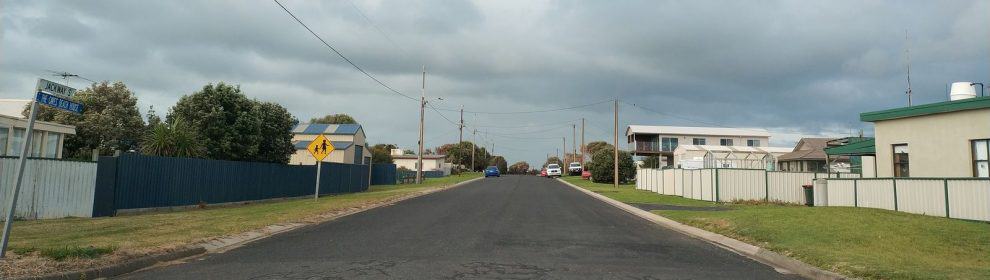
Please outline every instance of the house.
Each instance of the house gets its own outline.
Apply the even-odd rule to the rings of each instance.
[[[371,162],[371,153],[367,146],[365,134],[361,125],[357,124],[318,124],[302,123],[295,126],[292,131],[293,136],[292,141],[295,147],[296,152],[290,156],[289,164],[308,165],[315,165],[316,161],[306,148],[317,136],[321,134],[328,138],[333,144],[334,151],[323,160],[323,162],[331,162],[353,164],[367,164]]]
[[[452,165],[448,163],[445,163],[446,155],[423,155],[423,171],[443,171],[443,175],[445,176],[450,174]],[[393,161],[397,168],[403,168],[415,171],[417,168],[418,156],[413,154],[404,154],[402,149],[392,149],[391,154]]]
[[[791,152],[782,155],[777,158],[779,170],[783,171],[800,172],[850,172],[849,156],[844,156],[828,157],[825,152],[825,148],[829,147],[829,142],[837,139],[829,138],[801,138]]]
[[[660,156],[661,163],[665,166],[675,166],[674,153],[679,145],[716,146],[768,147],[769,143],[770,133],[763,129],[736,128],[702,127],[660,126],[637,125],[629,125],[626,130],[627,142],[632,148],[633,156]]]
[[[31,100],[11,99],[1,99],[0,104],[0,156],[19,156],[24,142],[28,120],[21,116],[21,112]],[[41,121],[36,121],[33,130],[32,145],[30,157],[58,159],[63,158],[63,146],[66,135],[74,135],[77,129],[73,126]]]
[[[861,113],[860,120],[874,123],[875,138],[876,172],[878,177],[990,177],[990,155],[990,97],[977,97],[970,84],[969,89],[972,93],[958,97],[957,83],[953,83],[950,101]]]
[[[672,154],[673,161],[672,167],[687,169],[716,168],[733,168],[774,170],[777,165],[777,158],[791,151],[791,148],[779,147],[770,147],[732,146],[700,145],[678,145]]]

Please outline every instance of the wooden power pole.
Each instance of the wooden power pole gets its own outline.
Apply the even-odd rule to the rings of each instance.
[[[416,173],[416,177],[415,179],[417,184],[422,183],[423,154],[424,150],[424,129],[425,107],[426,103],[425,94],[425,77],[426,73],[424,64],[422,76],[421,101],[419,131],[418,151]]]
[[[613,163],[614,167],[613,180],[613,186],[617,188],[619,181],[619,172],[618,161],[619,159],[618,152],[618,101],[616,98],[614,101],[614,159]]]
[[[585,143],[585,120],[586,119],[582,118],[582,131],[581,144],[580,148],[581,158],[580,162],[582,166],[583,169],[587,167],[584,167],[585,154],[586,150]]]

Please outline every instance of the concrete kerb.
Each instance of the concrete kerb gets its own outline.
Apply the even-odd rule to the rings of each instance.
[[[646,220],[662,226],[727,249],[733,252],[771,266],[778,270],[795,274],[811,279],[851,279],[840,274],[825,270],[779,254],[726,236],[689,226],[635,207],[583,188],[557,178],[558,181],[599,200]]]
[[[448,186],[415,193],[375,203],[364,207],[354,208],[343,212],[329,213],[318,215],[319,221],[308,223],[294,223],[271,225],[264,228],[231,236],[216,238],[166,253],[140,257],[129,261],[91,269],[38,276],[16,277],[9,280],[57,280],[80,279],[93,279],[117,276],[154,267],[160,265],[192,258],[211,253],[221,253],[242,246],[251,242],[305,227],[331,221],[343,217],[397,203],[406,200],[450,189],[468,184],[484,178],[478,177]]]

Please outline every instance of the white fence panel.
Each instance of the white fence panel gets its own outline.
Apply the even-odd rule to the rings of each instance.
[[[761,200],[765,198],[766,182],[766,174],[764,170],[723,169],[718,170],[718,183],[719,201],[748,200]]]
[[[690,188],[694,187],[696,183],[695,180],[696,175],[695,174],[695,170],[683,170],[684,173],[682,177],[683,183],[678,185],[675,189],[675,195],[683,196],[684,190],[686,188]]]
[[[671,169],[664,169],[663,172],[664,179],[661,190],[659,193],[663,194],[663,190],[665,190],[668,186],[672,186],[677,183],[676,182],[676,174],[677,170]]]
[[[892,180],[857,180],[857,190],[858,206],[891,210],[895,210],[894,203],[894,189]]]
[[[896,182],[898,211],[919,214],[937,216],[945,216],[945,202],[944,185],[945,181],[941,180],[925,179],[898,179]]]
[[[827,206],[856,206],[856,194],[855,194],[857,181],[851,180],[829,180],[827,184],[827,199],[828,203]]]
[[[812,185],[815,178],[815,173],[783,172],[768,172],[767,177],[769,181],[769,200],[781,201],[791,203],[805,203],[802,185]]]
[[[704,169],[702,172],[703,184],[699,186],[700,192],[699,191],[700,196],[699,196],[701,200],[710,201],[714,201],[714,171],[710,169]]]
[[[990,181],[986,180],[948,180],[948,185],[949,217],[964,219],[990,221]]]
[[[29,159],[24,173],[23,182],[18,199],[15,217],[29,219],[44,219],[68,217],[91,217],[92,211],[97,167],[96,163],[37,159]],[[9,200],[13,193],[13,189],[16,179],[16,165],[18,160],[14,158],[1,158],[0,163],[0,200],[4,205],[0,209],[0,221],[5,217]]]

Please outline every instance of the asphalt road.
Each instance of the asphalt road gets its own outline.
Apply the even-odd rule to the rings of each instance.
[[[770,267],[715,246],[647,222],[553,180],[530,176],[506,176],[481,180],[464,186],[379,208],[261,240],[227,252],[209,255],[188,262],[141,271],[121,277],[128,279],[711,279],[715,278],[748,279],[797,278],[792,275],[781,275]]]

